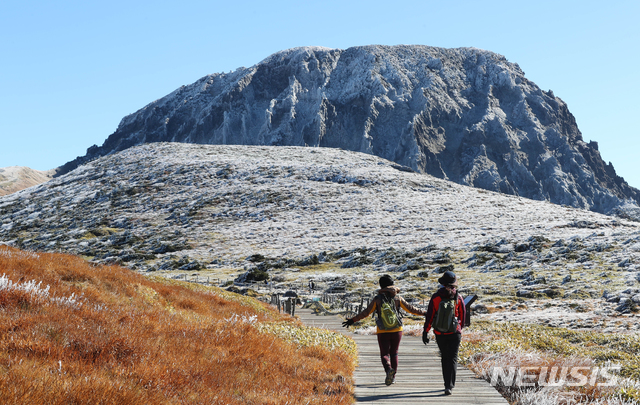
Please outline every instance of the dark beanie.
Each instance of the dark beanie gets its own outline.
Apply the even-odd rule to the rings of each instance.
[[[381,288],[385,288],[389,286],[392,286],[394,283],[393,279],[388,275],[384,275],[380,277],[379,282]]]

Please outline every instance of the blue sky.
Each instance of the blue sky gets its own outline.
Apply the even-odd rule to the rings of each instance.
[[[640,138],[636,120],[640,115],[638,68],[640,64],[640,1],[545,0],[533,2],[459,0],[455,1],[335,1],[331,0],[261,1],[135,1],[3,0],[0,4],[0,167],[20,165],[40,170],[52,169],[82,154],[93,144],[101,145],[116,128],[122,118],[183,85],[189,84],[208,74],[254,65],[274,52],[298,46],[314,45],[337,48],[374,44],[418,44],[451,48],[469,46],[493,51],[520,65],[529,79],[564,100],[577,121],[585,141],[598,141],[601,154],[631,185],[640,189]]]

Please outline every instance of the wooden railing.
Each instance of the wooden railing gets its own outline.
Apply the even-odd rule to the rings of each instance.
[[[295,315],[296,303],[304,303],[312,300],[331,305],[329,310],[323,307],[327,314],[354,316],[368,306],[374,295],[362,292],[342,292],[336,293],[327,291],[341,290],[342,285],[336,284],[314,282],[313,285],[300,282],[281,283],[267,282],[251,282],[239,283],[232,280],[204,276],[183,274],[178,280],[222,287],[230,285],[241,288],[250,288],[257,291],[270,294],[267,298],[260,299],[277,307],[279,312]],[[466,298],[467,313],[470,314],[470,306],[477,297],[473,295]],[[413,305],[426,310],[427,303],[423,300],[422,302],[412,302]],[[469,319],[465,319],[465,323],[469,323]]]

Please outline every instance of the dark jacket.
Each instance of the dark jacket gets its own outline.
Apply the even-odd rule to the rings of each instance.
[[[433,294],[429,302],[425,318],[424,330],[427,332],[431,330],[432,324],[441,301],[450,299],[450,294],[448,290],[443,287]],[[466,308],[464,302],[464,300],[460,294],[457,293],[456,316],[458,320],[458,326],[456,332],[448,333],[444,333],[434,330],[434,334],[439,335],[444,334],[461,333],[466,317]]]

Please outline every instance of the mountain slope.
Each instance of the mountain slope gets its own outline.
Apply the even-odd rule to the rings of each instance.
[[[640,303],[640,224],[592,212],[478,189],[410,171],[405,167],[372,155],[332,148],[202,145],[179,143],[142,144],[95,160],[49,182],[0,198],[0,242],[24,249],[78,254],[95,263],[120,263],[132,269],[183,278],[186,273],[221,280],[243,280],[255,270],[266,271],[275,288],[304,284],[311,278],[319,282],[368,283],[372,286],[383,272],[394,274],[405,293],[419,297],[434,288],[437,275],[452,265],[465,284],[463,294],[478,294],[486,300],[525,302],[529,310],[504,310],[490,316],[526,317],[553,325],[591,328],[606,321],[607,327],[638,329],[637,319],[617,316]]]
[[[601,214],[480,190],[410,171],[404,167],[375,156],[332,148],[197,145],[176,143],[142,145],[93,161],[47,183],[0,198],[0,240],[24,249],[65,251],[86,256],[100,262],[122,262],[139,269],[159,269],[182,254],[182,265],[216,263],[242,267],[245,258],[251,255],[301,257],[327,252],[360,248],[385,249],[391,246],[403,249],[416,249],[431,245],[439,249],[468,249],[500,239],[516,245],[539,235],[551,239],[590,236],[596,228],[606,240],[622,230],[636,231],[638,227]]]
[[[472,48],[447,49],[422,46],[363,46],[344,50],[313,47],[296,48],[277,53],[249,68],[241,68],[233,72],[209,75],[158,100],[122,120],[117,130],[102,145],[89,148],[86,155],[64,165],[62,174],[89,160],[143,143],[163,141],[209,144],[278,145],[334,147],[373,154],[424,173],[474,187],[606,213],[613,212],[628,200],[640,201],[640,192],[617,175],[612,165],[603,163],[595,142],[585,143],[574,119],[564,102],[527,79],[519,66],[494,53]]]
[[[11,167],[0,168],[0,196],[8,194],[39,184],[43,183],[53,178],[55,170],[43,171],[38,171],[27,167],[13,166]]]

